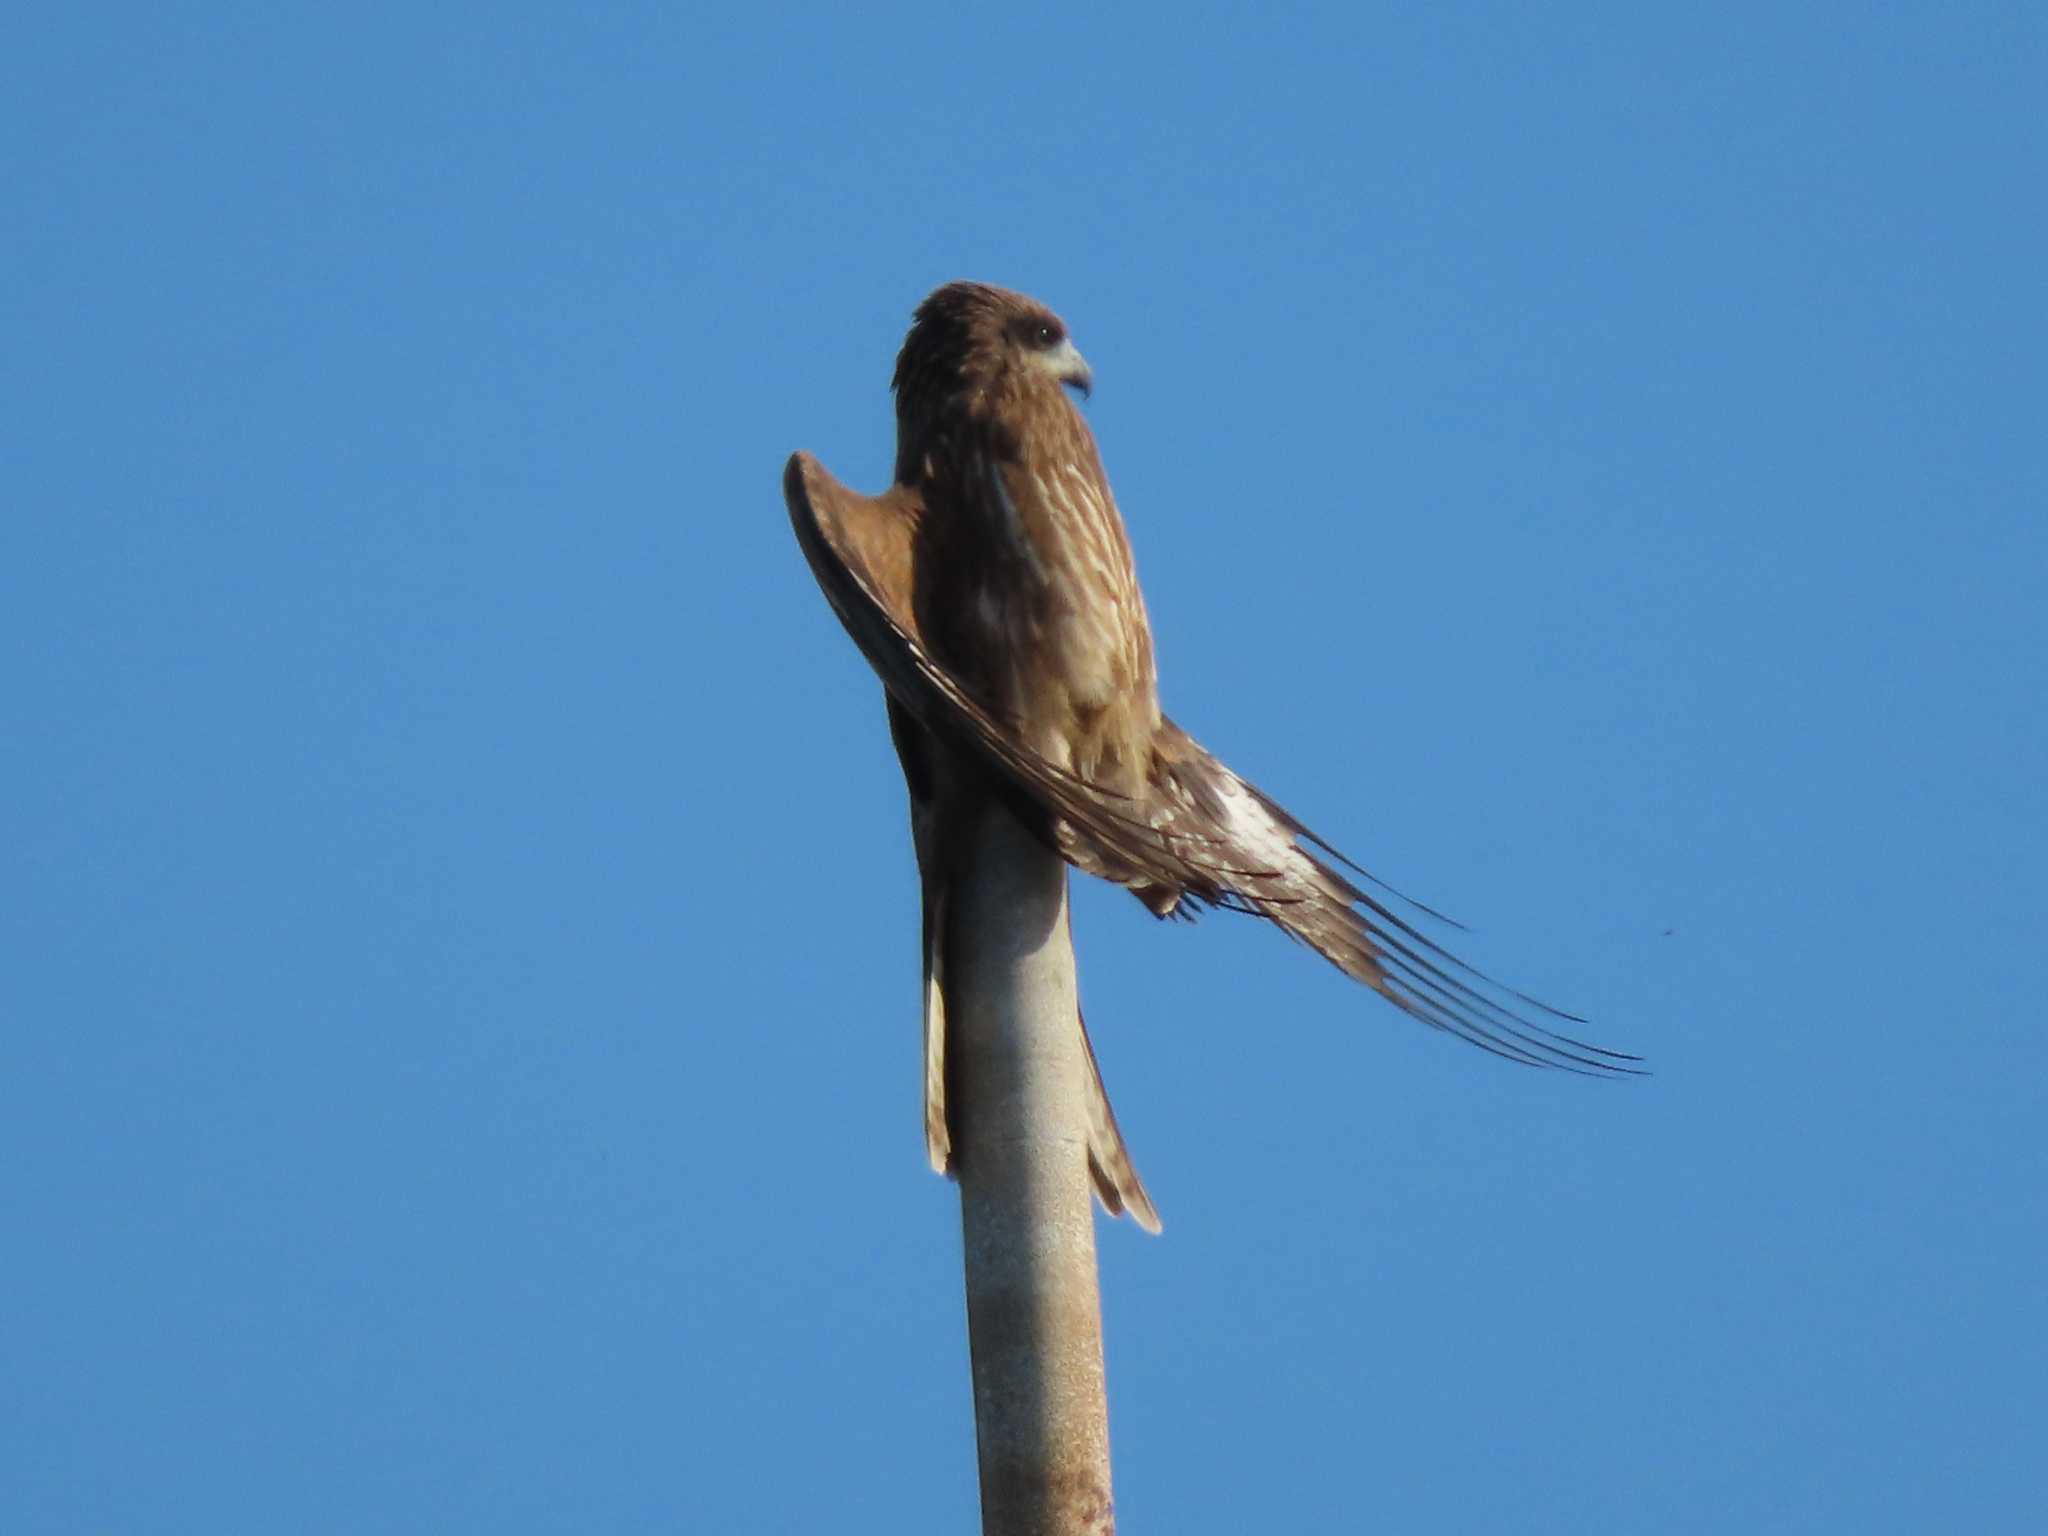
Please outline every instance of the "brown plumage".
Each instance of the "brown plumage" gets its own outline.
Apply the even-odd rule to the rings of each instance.
[[[1636,1060],[1551,1031],[1533,1016],[1572,1020],[1473,972],[1340,872],[1339,864],[1372,881],[1265,795],[1217,761],[1159,710],[1151,637],[1129,547],[1091,432],[1065,390],[1093,382],[1059,318],[1032,298],[980,284],[954,283],[920,305],[894,372],[898,430],[894,486],[877,498],[850,492],[806,454],[791,457],[783,484],[798,539],[828,599],[886,687],[892,733],[906,773],[925,904],[927,1143],[935,1168],[950,1164],[944,1064],[944,908],[950,879],[948,825],[977,796],[1000,793],[1074,866],[1127,887],[1158,916],[1214,905],[1266,917],[1416,1018],[1514,1061],[1597,1074],[1631,1071]],[[1156,1231],[1157,1219],[1124,1147],[1097,1074],[1091,1114],[1091,1168],[1105,1205]]]

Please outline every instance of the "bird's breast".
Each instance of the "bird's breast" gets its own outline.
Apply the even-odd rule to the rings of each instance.
[[[953,436],[928,471],[916,586],[926,633],[954,673],[1046,759],[1101,784],[1129,792],[1147,770],[1151,739],[1159,723],[1151,640],[1126,535],[1086,426],[1069,411],[1029,433]]]
[[[1019,713],[1040,735],[1060,744],[1058,759],[1091,778],[1120,778],[1136,767],[1159,717],[1149,630],[1122,522],[1092,456],[1038,457],[989,466],[992,499],[1000,509],[999,536],[1014,541],[1013,558],[993,563],[994,589],[985,591],[981,605],[993,624],[989,642],[1007,652]],[[1005,588],[1003,572],[1015,580]]]

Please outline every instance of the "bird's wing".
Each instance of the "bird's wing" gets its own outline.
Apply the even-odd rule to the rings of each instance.
[[[909,603],[909,523],[887,538],[873,527],[910,493],[901,485],[882,498],[859,497],[799,452],[781,481],[804,554],[840,619],[894,698],[926,727],[976,753],[1054,818],[1062,852],[1084,865],[1111,869],[1125,886],[1150,883],[1207,903],[1267,918],[1416,1019],[1513,1061],[1598,1075],[1635,1072],[1640,1059],[1552,1030],[1537,1017],[1573,1024],[1584,1022],[1500,984],[1465,964],[1312,852],[1315,848],[1371,878],[1170,721],[1160,721],[1155,794],[1142,803],[1104,789],[1045,759],[981,705],[923,646]]]
[[[832,606],[893,697],[927,728],[971,751],[1052,818],[1060,850],[1081,866],[1130,886],[1149,903],[1147,887],[1267,918],[1415,1018],[1511,1060],[1596,1075],[1636,1073],[1639,1058],[1588,1044],[1538,1021],[1584,1022],[1498,984],[1461,961],[1315,854],[1315,848],[1373,880],[1264,793],[1232,772],[1168,719],[1159,726],[1152,791],[1141,801],[1101,787],[1044,758],[972,696],[923,645],[911,606],[912,491],[900,485],[881,498],[864,498],[840,485],[811,457],[798,453],[785,471],[785,491],[797,536]]]
[[[1337,868],[1340,863],[1396,900],[1448,924],[1441,914],[1396,894],[1324,841],[1269,796],[1233,772],[1170,720],[1163,720],[1155,744],[1159,808],[1155,813],[1169,829],[1183,821],[1235,849],[1238,872],[1221,894],[1199,889],[1194,894],[1214,905],[1265,917],[1419,1021],[1511,1061],[1598,1076],[1636,1074],[1641,1058],[1587,1043],[1551,1026],[1585,1022],[1503,985],[1461,960]]]
[[[784,489],[796,536],[827,599],[891,696],[925,728],[971,753],[1042,811],[1068,823],[1120,867],[1172,888],[1214,889],[1232,870],[1233,853],[1185,822],[1170,832],[1148,821],[1148,804],[1090,783],[1035,751],[1010,723],[999,719],[927,649],[913,610],[913,542],[922,510],[912,489],[899,484],[880,497],[865,497],[838,483],[814,458],[798,452],[786,467]],[[1061,851],[1089,866],[1082,851],[1063,842]]]

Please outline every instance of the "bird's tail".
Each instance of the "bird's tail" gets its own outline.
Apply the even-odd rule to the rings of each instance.
[[[1161,1231],[1161,1221],[1133,1163],[1107,1094],[1083,1017],[1076,1011],[1088,1070],[1086,1110],[1090,1172],[1099,1199],[1110,1215],[1127,1214],[1144,1230],[1155,1235]]]
[[[1161,1221],[1135,1167],[1108,1097],[1084,1019],[1077,1007],[1076,1026],[1080,1033],[1087,1070],[1084,1111],[1090,1175],[1097,1197],[1111,1216],[1127,1214],[1148,1233],[1160,1233]],[[953,1141],[949,1115],[947,1056],[948,1043],[943,936],[946,930],[943,893],[928,890],[925,903],[924,1049],[924,1120],[928,1157],[935,1172],[951,1174]]]

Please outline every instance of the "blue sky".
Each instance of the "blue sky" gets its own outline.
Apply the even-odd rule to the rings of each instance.
[[[1472,925],[1468,956],[1652,1058],[1652,1080],[1612,1086],[1508,1067],[1418,1028],[1256,923],[1161,927],[1117,891],[1076,889],[1082,988],[1110,1084],[1167,1230],[1101,1229],[1117,1495],[1127,1531],[2031,1531],[2040,1511],[2048,1068],[2040,984],[2048,838],[2044,21],[2032,6],[1096,8],[757,10],[259,5],[47,8],[11,29],[0,77],[0,1230],[0,1510],[10,1533],[968,1529],[975,1499],[955,1202],[918,1141],[915,879],[877,688],[810,583],[779,504],[779,466],[799,446],[862,486],[888,478],[890,362],[915,301],[960,275],[1021,286],[1061,310],[1097,372],[1090,416],[1133,535],[1174,715],[1356,859]]]

